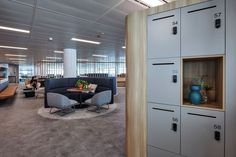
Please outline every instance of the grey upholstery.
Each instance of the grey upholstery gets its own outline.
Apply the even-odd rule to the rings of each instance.
[[[106,105],[108,105],[108,110],[109,108],[109,104],[111,100],[112,95],[112,91],[110,90],[105,90],[107,91],[103,91],[96,94],[90,99],[86,100],[85,103],[86,103],[97,106],[97,110],[95,111],[100,112],[101,106]]]
[[[61,94],[55,93],[53,93],[49,92],[48,94],[47,92],[48,104],[49,105],[51,109],[50,108],[50,113],[53,113],[51,112],[52,108],[56,108],[61,110],[60,111],[65,113],[66,108],[67,109],[71,109],[73,107],[75,111],[75,104],[79,103],[78,102],[74,100],[72,100],[65,96]]]

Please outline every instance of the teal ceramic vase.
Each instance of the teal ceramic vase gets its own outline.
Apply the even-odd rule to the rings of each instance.
[[[191,90],[189,94],[189,100],[192,104],[197,105],[199,105],[201,102],[201,92],[200,94],[201,86],[199,85],[192,85],[191,88]]]

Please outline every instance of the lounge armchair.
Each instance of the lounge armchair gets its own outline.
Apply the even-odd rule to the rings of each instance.
[[[51,114],[56,112],[52,112],[52,108],[58,108],[61,113],[65,113],[63,115],[67,114],[67,113],[71,113],[73,111],[74,113],[75,109],[75,104],[78,104],[78,102],[74,100],[72,100],[65,96],[61,94],[55,93],[49,93],[51,92],[47,93],[47,98],[48,104],[50,107],[50,111],[49,111]],[[68,112],[68,108],[71,111],[69,112]]]
[[[44,96],[45,90],[45,88],[43,87],[41,87],[41,83],[37,82],[37,86],[35,90],[35,98],[36,98],[40,95]]]
[[[102,106],[104,105],[108,105],[108,108],[106,109],[109,109],[109,103],[111,102],[111,98],[112,94],[111,90],[105,90],[107,91],[103,91],[96,94],[90,99],[89,99],[84,102],[91,105],[95,105],[96,107],[96,112],[100,112]]]

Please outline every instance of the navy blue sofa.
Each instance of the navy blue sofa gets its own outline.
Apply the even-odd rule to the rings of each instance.
[[[50,79],[46,79],[45,82],[45,99],[44,104],[45,108],[46,108],[50,107],[47,104],[47,94],[48,92],[59,93],[64,95],[74,100],[79,101],[79,98],[78,93],[76,93],[68,92],[67,89],[75,87],[76,82],[79,78],[80,79],[87,81],[89,83],[96,84],[98,85],[95,91],[95,93],[99,93],[99,92],[107,90],[111,90],[112,92],[112,98],[110,103],[111,105],[114,101],[114,99],[113,98],[116,93],[116,78],[114,77],[95,78],[93,78],[95,77],[80,77],[76,78],[68,78]],[[82,93],[82,101],[84,101],[92,97],[94,94],[90,93],[92,94],[87,93],[85,94]]]

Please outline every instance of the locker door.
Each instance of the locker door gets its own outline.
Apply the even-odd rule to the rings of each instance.
[[[148,145],[160,148],[160,149],[170,151],[168,152],[179,153],[180,151],[180,121],[179,123],[180,115],[180,107],[176,106],[174,106],[155,104],[149,103],[148,106]]]
[[[213,111],[197,109],[189,108],[184,108],[184,106],[181,110],[181,149],[182,155],[189,157],[224,157],[224,112]]]
[[[179,77],[180,71],[180,59],[178,58],[171,58],[169,59],[150,59],[148,62],[148,71],[147,94],[148,102],[153,102],[163,104],[176,105],[180,105],[180,75]]]
[[[159,149],[151,146],[148,146],[148,154],[147,152],[148,156],[149,157],[183,157],[178,154],[173,153]]]
[[[207,2],[198,4],[187,7],[181,9],[181,44],[182,48],[181,55],[183,56],[206,55],[221,54],[225,53],[224,37],[225,31],[224,8],[224,0],[214,0]]]
[[[180,55],[180,9],[176,9],[176,10],[169,11],[153,15],[148,17],[148,58],[160,58],[175,57],[179,57]]]

